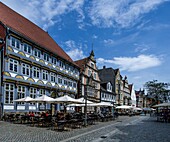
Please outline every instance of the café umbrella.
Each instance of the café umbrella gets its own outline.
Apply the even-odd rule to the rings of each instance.
[[[28,96],[25,97],[20,99],[13,100],[16,102],[29,102],[34,100],[34,99]]]
[[[29,102],[43,103],[44,103],[45,107],[45,111],[46,110],[46,106],[47,108],[46,103],[48,103],[54,100],[54,99],[46,95],[41,95],[43,96],[40,96],[36,98]]]
[[[124,105],[120,106],[117,106],[116,109],[131,109],[133,107],[131,106]]]
[[[170,107],[170,102],[166,103],[162,103],[154,106],[152,107]]]
[[[73,103],[81,103],[79,104],[83,103],[79,100],[73,98],[67,95],[65,95],[54,99],[51,101],[49,102],[54,103],[64,103],[68,104]]]

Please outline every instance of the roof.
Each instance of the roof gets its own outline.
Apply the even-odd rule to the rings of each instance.
[[[73,63],[74,64],[73,60],[66,54],[63,50],[52,38],[49,34],[33,23],[24,17],[14,11],[5,5],[1,2],[0,3],[0,22],[1,22],[7,27],[8,27],[14,31],[18,33],[22,36],[33,42],[39,46],[44,48],[48,50],[66,60]]]
[[[119,68],[115,69],[114,68],[115,74],[116,76],[119,70]]]
[[[74,62],[80,67],[81,71],[82,72],[84,68],[84,64],[85,65],[88,58],[83,58],[85,59],[78,60]]]

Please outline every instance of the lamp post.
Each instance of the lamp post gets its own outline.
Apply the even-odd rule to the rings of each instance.
[[[84,114],[85,112],[84,125],[87,126],[87,96],[88,88],[87,87],[89,86],[86,86],[87,91],[86,92],[84,95],[85,103]]]
[[[0,120],[2,117],[3,112],[2,107],[2,101],[1,103],[2,99],[2,74],[3,62],[2,64],[3,60],[3,55],[4,57],[3,52],[2,54],[4,47],[3,49],[4,44],[5,42],[3,38],[0,38],[0,47],[3,47],[2,48],[0,48],[0,70],[1,74],[0,81]]]

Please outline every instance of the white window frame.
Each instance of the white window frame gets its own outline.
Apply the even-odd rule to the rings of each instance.
[[[60,76],[58,76],[58,84],[63,84],[63,78]]]
[[[25,43],[23,43],[23,51],[29,54],[33,53],[32,52],[32,48],[29,44]]]
[[[44,80],[48,80],[48,71],[46,70],[42,70],[42,79]]]
[[[64,65],[63,61],[59,60],[58,63],[59,63],[59,67],[63,68],[64,66]]]
[[[66,85],[68,85],[68,80],[66,79],[64,79],[64,85],[68,86]]]
[[[38,58],[41,58],[41,51],[36,48],[34,48],[33,55]]]
[[[34,66],[33,68],[32,66],[32,70],[33,72],[32,73],[34,78],[40,78],[40,69],[39,68]]]
[[[48,62],[49,62],[50,58],[49,54],[45,53],[44,54],[44,60]]]
[[[17,98],[20,99],[25,97],[26,91],[26,87],[21,85],[20,84],[17,88]],[[23,102],[18,102],[18,104],[26,104]]]
[[[39,97],[43,95],[46,95],[46,90],[44,89],[40,89],[39,92]],[[43,105],[43,103],[39,103],[39,105]]]
[[[18,61],[10,58],[9,61],[9,69],[8,67],[9,71],[16,72],[17,73],[18,72],[18,68],[19,64]]]
[[[30,76],[30,65],[23,63],[22,63],[21,67],[22,65],[22,74],[28,76]]]
[[[13,100],[14,100],[15,87],[14,84],[9,83],[5,83],[4,88],[4,104],[14,104]],[[8,89],[7,87],[8,85]]]
[[[31,87],[30,86],[29,92],[29,96],[34,99],[35,98],[37,97],[37,88]],[[31,105],[35,105],[35,103],[30,103]]]
[[[73,87],[76,88],[77,88],[77,83],[75,82],[73,82]]]
[[[58,60],[54,57],[51,58],[51,63],[55,65],[56,65],[57,61]]]
[[[21,44],[20,40],[17,39],[13,37],[11,37],[10,40],[10,46],[12,47],[20,50],[21,48]],[[14,45],[13,46],[13,44],[14,44]]]
[[[56,74],[51,72],[50,74],[50,78],[51,82],[56,82]]]

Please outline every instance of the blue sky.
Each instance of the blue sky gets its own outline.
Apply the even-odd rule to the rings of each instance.
[[[170,0],[0,0],[5,4],[33,22],[48,32],[59,45],[63,48],[66,53],[68,53],[73,60],[81,59],[88,56],[92,49],[94,50],[96,61],[97,59],[97,65],[100,70],[104,65],[107,67],[119,68],[123,77],[127,75],[129,83],[133,83],[136,89],[143,88],[143,84],[148,81],[155,79],[161,82],[170,82],[170,40]]]

